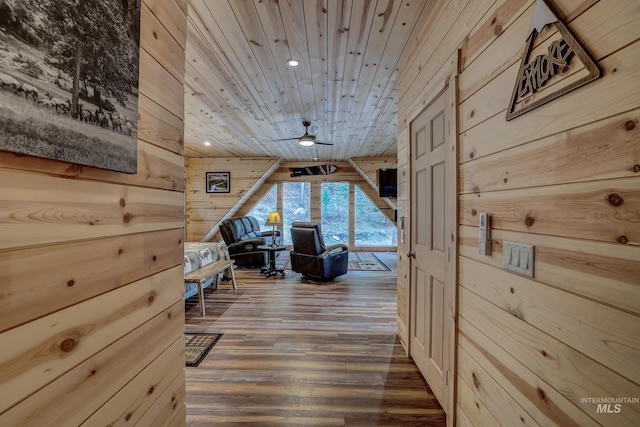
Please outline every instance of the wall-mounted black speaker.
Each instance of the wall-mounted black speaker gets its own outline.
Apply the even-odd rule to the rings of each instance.
[[[379,197],[397,197],[397,168],[389,168],[385,169],[378,169],[378,183]]]

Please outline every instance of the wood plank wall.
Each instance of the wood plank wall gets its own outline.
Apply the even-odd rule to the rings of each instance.
[[[186,189],[186,217],[187,241],[200,241],[212,228],[218,224],[231,209],[236,207],[237,203],[262,180],[277,160],[276,158],[185,158]],[[230,193],[206,193],[206,172],[230,172]],[[219,234],[212,240],[219,240]]]
[[[185,424],[183,267],[184,204],[183,139],[183,83],[187,1],[142,0],[141,21],[138,174],[129,175],[0,151],[0,202],[3,212],[0,221],[0,402],[0,426],[112,425],[123,423],[159,426]]]
[[[632,0],[555,0],[551,2],[571,31],[582,41],[604,71],[603,78],[507,123],[505,116],[533,11],[534,0],[444,1],[400,71],[398,161],[401,172],[408,166],[408,125],[421,108],[426,90],[444,64],[459,48],[459,249],[457,361],[457,425],[492,425],[633,426],[640,420],[640,404],[623,403],[604,408],[580,398],[620,398],[640,396],[640,198],[640,3]],[[502,270],[503,241],[535,245],[535,277],[531,279]],[[409,247],[398,244],[398,325],[403,342],[407,342],[408,263],[404,255]],[[478,255],[478,212],[492,214],[492,256]],[[400,172],[399,217],[409,213],[408,173]]]
[[[357,171],[348,162],[331,162],[340,169],[332,175],[308,176],[294,178],[290,177],[290,168],[311,166],[325,164],[321,162],[284,162],[279,168],[266,178],[262,184],[258,182],[276,159],[226,158],[212,159],[186,158],[187,192],[186,204],[187,210],[187,232],[188,240],[199,241],[235,204],[249,190],[255,191],[237,211],[233,216],[245,216],[274,184],[286,181],[307,181],[319,186],[320,182],[351,182],[357,184],[392,221],[395,213],[382,199],[378,197],[377,193]],[[231,194],[213,194],[205,192],[205,175],[206,171],[231,171]],[[353,160],[367,175],[372,181],[376,181],[377,169],[395,167],[396,161],[392,158],[362,158]],[[311,191],[318,198],[311,201],[311,216],[314,221],[320,221],[320,211],[319,192]],[[219,234],[212,240],[221,238]],[[390,248],[379,248],[384,251]]]

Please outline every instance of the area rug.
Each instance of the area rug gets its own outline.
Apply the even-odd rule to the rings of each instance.
[[[378,259],[374,253],[370,252],[349,252],[349,257],[348,270],[355,271],[391,271],[383,262]]]
[[[222,336],[224,334],[208,333],[184,333],[186,366],[189,367],[197,367],[209,352]]]
[[[354,252],[350,251],[349,254],[348,271],[390,271],[390,269],[371,252]],[[289,255],[289,251],[281,251],[277,253],[276,262],[277,267],[287,270],[291,270]]]

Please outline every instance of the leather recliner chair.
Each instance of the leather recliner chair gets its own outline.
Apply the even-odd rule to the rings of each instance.
[[[253,217],[249,216],[226,219],[220,224],[220,232],[228,248],[230,258],[234,260],[236,265],[244,267],[264,267],[267,263],[267,253],[257,248],[259,245],[271,244],[273,231],[261,231],[258,221]],[[276,229],[276,239],[278,244],[280,232]]]
[[[310,222],[293,222],[291,229],[291,235],[293,243],[293,249],[290,253],[292,271],[301,273],[303,277],[307,277],[321,281],[328,280],[347,273],[348,265],[348,247],[344,244],[337,244],[326,247],[322,235],[321,228],[321,224]]]

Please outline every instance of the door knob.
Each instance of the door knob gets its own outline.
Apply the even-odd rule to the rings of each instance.
[[[411,257],[415,258],[416,254],[415,251],[411,250],[412,251],[407,252],[407,257],[411,258]]]

